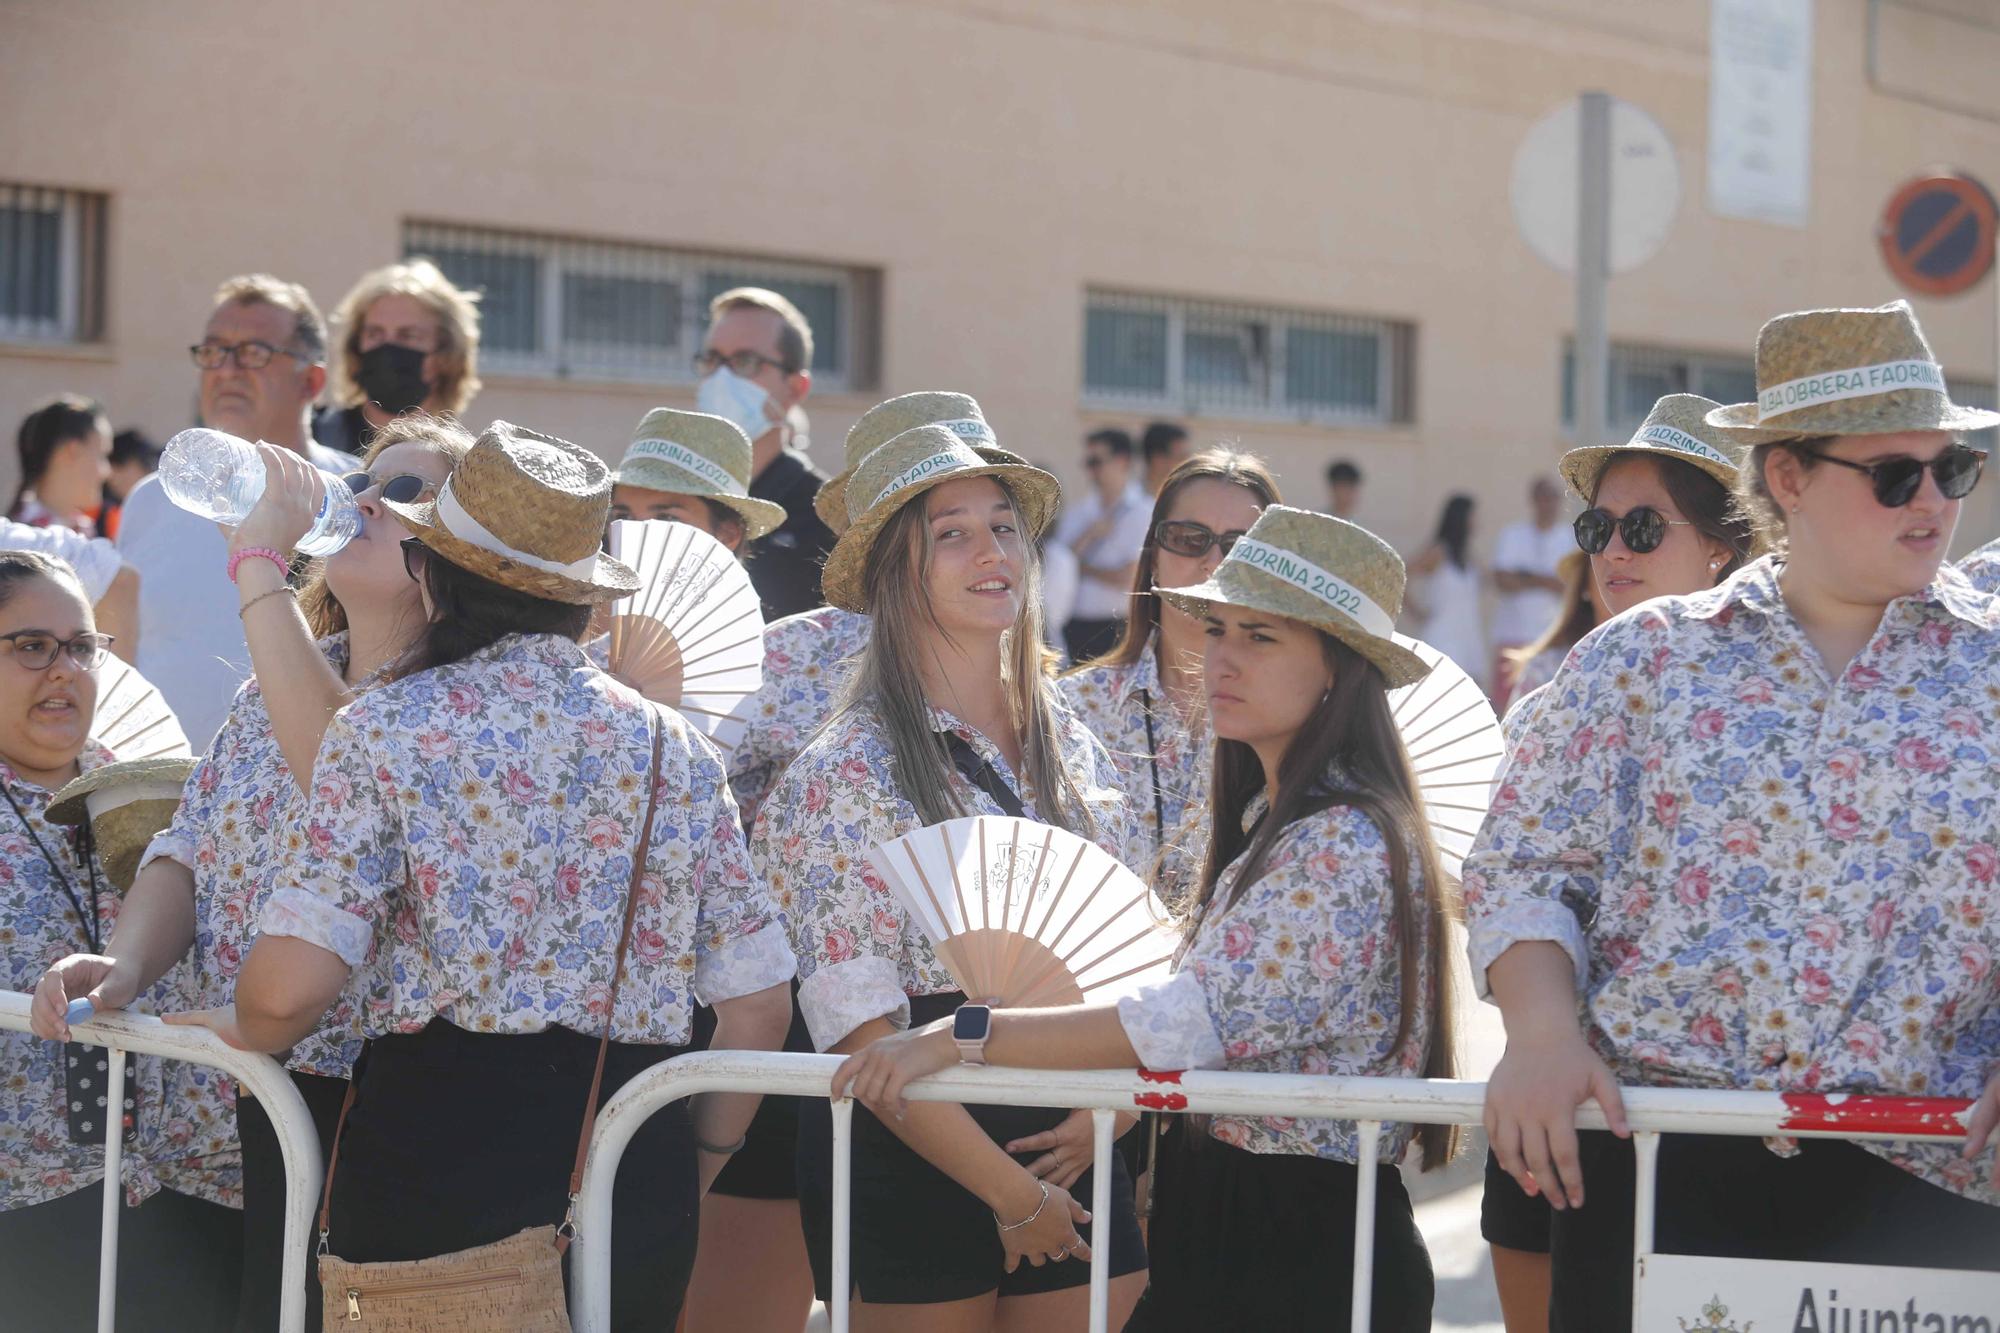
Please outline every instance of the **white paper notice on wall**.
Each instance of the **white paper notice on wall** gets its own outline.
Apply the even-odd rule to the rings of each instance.
[[[1708,204],[1715,215],[1802,227],[1808,222],[1810,196],[1813,0],[1712,0],[1708,162]]]
[[[1772,1262],[1655,1254],[1644,1257],[1638,1272],[1639,1310],[1634,1333],[1831,1333],[1845,1333],[1893,1327],[1900,1333],[1954,1333],[2000,1329],[2000,1274],[1856,1265]]]

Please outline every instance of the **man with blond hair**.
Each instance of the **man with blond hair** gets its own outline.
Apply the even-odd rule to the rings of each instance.
[[[774,290],[742,286],[719,294],[710,305],[710,323],[695,364],[700,377],[697,408],[735,422],[752,440],[750,497],[780,504],[789,516],[780,527],[749,545],[748,568],[769,621],[821,606],[819,571],[836,538],[815,513],[812,501],[826,479],[792,443],[796,410],[811,390],[812,328],[794,304]]]
[[[481,385],[476,369],[480,339],[479,293],[460,289],[429,259],[419,257],[381,267],[364,275],[334,309],[330,325],[338,341],[330,359],[330,407],[313,426],[316,437],[327,446],[360,455],[370,446],[374,433],[400,414],[418,411],[462,417]]]
[[[126,499],[118,540],[120,555],[142,574],[139,613],[141,630],[140,671],[159,688],[197,750],[205,750],[227,714],[239,685],[250,673],[249,654],[227,572],[227,544],[216,524],[174,506],[154,475],[141,482]],[[262,273],[233,277],[221,285],[200,341],[190,349],[198,374],[201,423],[239,437],[292,449],[335,476],[359,467],[356,459],[314,443],[310,431],[310,408],[326,383],[327,334],[324,320],[305,288]]]

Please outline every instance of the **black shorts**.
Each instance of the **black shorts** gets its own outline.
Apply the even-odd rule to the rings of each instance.
[[[742,1198],[788,1200],[797,1199],[796,1154],[798,1104],[801,1099],[791,1096],[765,1095],[746,1131],[744,1147],[732,1155],[710,1188],[713,1194]],[[797,1002],[797,985],[794,981],[792,1020],[782,1050],[794,1053],[813,1053],[810,1035]],[[713,1008],[700,1006],[695,1013],[690,1050],[707,1050],[716,1026]]]
[[[245,1258],[241,1298],[234,1326],[238,1333],[264,1333],[279,1326],[287,1184],[281,1142],[259,1099],[245,1095],[237,1100],[238,1123],[243,1162],[243,1219]],[[319,1138],[321,1166],[324,1170],[349,1081],[293,1070],[289,1077],[305,1101]],[[306,1303],[305,1333],[320,1333],[322,1311],[319,1279],[311,1255],[313,1238],[308,1234],[305,1271]]]
[[[1526,1194],[1516,1181],[1502,1169],[1495,1156],[1490,1150],[1486,1157],[1484,1189],[1481,1206],[1481,1235],[1489,1244],[1522,1252],[1545,1254],[1549,1252],[1552,1209],[1544,1197]]]
[[[1798,1156],[1781,1159],[1754,1137],[1668,1135],[1661,1138],[1655,1230],[1658,1252],[1740,1258],[2000,1271],[2000,1210],[1959,1196],[1924,1181],[1847,1141],[1804,1139]],[[1632,1143],[1597,1130],[1579,1134],[1587,1204],[1551,1215],[1552,1327],[1577,1333],[1618,1333],[1631,1327],[1635,1169]]]
[[[1125,1333],[1205,1333],[1220,1329],[1254,1329],[1261,1333],[1323,1333],[1350,1328],[1355,1203],[1360,1171],[1351,1163],[1290,1154],[1257,1154],[1223,1144],[1179,1116],[1161,1139],[1151,1229],[1151,1282]],[[1380,1163],[1377,1176],[1371,1333],[1426,1333],[1431,1327],[1434,1281],[1430,1259],[1397,1167]]]

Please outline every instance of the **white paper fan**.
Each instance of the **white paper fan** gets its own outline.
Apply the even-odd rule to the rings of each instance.
[[[1500,724],[1482,688],[1442,651],[1398,633],[1394,641],[1429,663],[1432,671],[1417,683],[1388,693],[1391,709],[1414,767],[1443,869],[1456,878],[1487,813],[1489,788],[1506,752]]]
[[[159,690],[123,659],[108,655],[96,670],[98,693],[96,709],[88,735],[108,747],[119,760],[192,756],[190,741]]]
[[[656,520],[612,523],[608,551],[640,574],[641,589],[613,604],[609,633],[608,670],[648,698],[675,708],[724,749],[734,746],[746,724],[739,711],[762,684],[762,604],[742,564],[724,545],[692,525]]]
[[[1141,879],[1099,846],[1065,830],[1023,819],[983,816],[946,821],[874,846],[868,858],[968,997],[1016,1007],[1058,1005],[1115,996],[1166,977],[1178,938],[1164,905]]]

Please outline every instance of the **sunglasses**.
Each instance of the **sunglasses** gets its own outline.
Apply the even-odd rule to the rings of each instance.
[[[0,641],[10,645],[14,661],[23,668],[37,672],[46,670],[53,664],[59,653],[67,653],[73,663],[82,670],[92,670],[103,662],[114,636],[85,632],[68,639],[60,639],[43,630],[22,630],[0,636]]]
[[[1174,520],[1158,523],[1154,530],[1154,539],[1161,548],[1177,555],[1189,558],[1201,558],[1212,547],[1218,548],[1222,556],[1226,556],[1240,538],[1247,534],[1242,530],[1234,530],[1218,534],[1199,522],[1188,520]]]
[[[379,485],[382,499],[399,504],[414,503],[434,493],[436,484],[414,474],[398,474],[381,480],[365,470],[345,475],[342,479],[353,494],[358,496]]]
[[[422,571],[428,550],[419,538],[410,537],[402,540],[399,544],[406,573],[413,582],[422,583]]]
[[[1573,524],[1573,531],[1578,547],[1587,554],[1598,555],[1606,549],[1615,530],[1629,550],[1636,554],[1646,554],[1655,550],[1664,542],[1669,526],[1689,526],[1686,520],[1670,520],[1651,506],[1637,506],[1619,518],[1603,508],[1593,508],[1578,515]]]
[[[1959,444],[1952,444],[1928,461],[1907,457],[1896,457],[1872,464],[1856,463],[1815,450],[1806,451],[1815,459],[1841,466],[1868,476],[1872,482],[1875,499],[1884,507],[1899,508],[1907,505],[1915,498],[1927,470],[1933,475],[1941,492],[1950,500],[1963,499],[1977,484],[1986,456],[1984,452]]]

